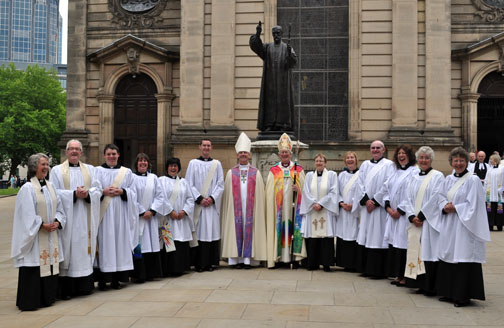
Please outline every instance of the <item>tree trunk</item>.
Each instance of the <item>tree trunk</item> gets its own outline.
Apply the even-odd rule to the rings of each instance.
[[[10,177],[16,175],[16,171],[17,167],[21,162],[21,160],[17,158],[13,158],[11,159],[10,172]]]

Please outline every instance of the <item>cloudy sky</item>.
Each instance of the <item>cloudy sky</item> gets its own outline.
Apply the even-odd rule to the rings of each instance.
[[[65,64],[67,63],[67,20],[68,14],[67,16],[68,8],[68,0],[60,0],[60,13],[63,19],[63,37],[62,58],[62,63]]]

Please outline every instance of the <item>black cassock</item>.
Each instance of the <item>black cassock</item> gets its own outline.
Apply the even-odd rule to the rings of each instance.
[[[257,35],[252,35],[250,39],[250,48],[264,61],[260,95],[259,109],[257,127],[260,131],[264,131],[268,129],[274,131],[293,131],[293,126],[294,106],[292,85],[290,77],[290,69],[296,65],[297,59],[294,51],[291,47],[290,55],[287,50],[287,44],[283,42],[279,44],[271,43],[264,44]]]

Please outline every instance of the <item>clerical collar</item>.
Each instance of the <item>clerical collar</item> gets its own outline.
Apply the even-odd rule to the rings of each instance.
[[[38,179],[39,182],[41,186],[42,187],[46,185],[46,180],[44,179]]]
[[[73,164],[69,162],[69,166],[72,167],[80,167],[80,163],[78,162],[77,164]]]
[[[472,161],[468,161],[471,163],[475,164],[476,162],[476,160]]]
[[[493,168],[498,168],[499,166],[498,165],[494,165]]]
[[[418,174],[421,176],[427,175],[432,169],[432,167],[429,167],[426,171],[422,171]]]
[[[405,170],[407,169],[411,166],[409,162],[408,164],[407,164],[404,166],[399,166],[399,169],[404,170]]]
[[[149,174],[147,172],[143,173],[137,172],[134,173],[138,176],[146,176]]]
[[[167,177],[171,179],[175,179],[178,177],[176,176],[172,176],[168,174]]]
[[[101,165],[103,168],[112,169],[117,169],[121,168],[121,165],[117,164],[116,166],[112,167],[111,167],[106,163],[105,163]]]
[[[291,163],[290,162],[286,163],[285,164],[280,162],[281,166],[285,168],[289,167]]]
[[[322,172],[316,171],[317,172],[317,176],[320,177],[323,175],[323,170]]]
[[[214,160],[210,157],[208,158],[203,158],[201,155],[198,159],[199,160],[204,161],[206,162]]]
[[[459,173],[461,174],[455,172],[454,175],[454,176],[459,178],[462,177],[467,173],[468,173],[467,167],[462,173]]]
[[[349,168],[345,167],[344,170],[345,171],[351,174],[357,173],[356,172],[360,169],[356,168],[355,170],[350,170]]]
[[[376,160],[373,158],[369,161],[374,164],[375,164],[381,161],[384,157],[379,158],[381,159]]]

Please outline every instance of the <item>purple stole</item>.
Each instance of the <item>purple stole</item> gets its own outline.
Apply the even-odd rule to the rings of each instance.
[[[245,225],[245,230],[243,223],[243,213],[241,195],[240,168],[238,164],[231,169],[232,173],[232,185],[234,210],[235,226],[238,255],[240,257],[252,257],[252,246],[253,224],[253,214],[255,194],[256,179],[257,169],[250,166],[248,172],[247,195]]]

